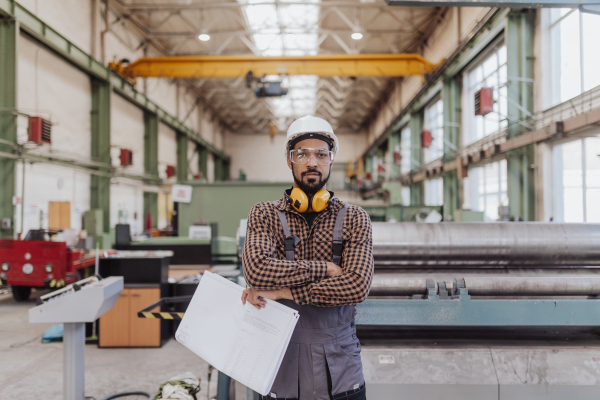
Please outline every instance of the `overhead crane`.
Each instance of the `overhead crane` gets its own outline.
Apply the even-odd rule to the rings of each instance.
[[[251,71],[253,76],[274,75],[316,75],[321,77],[344,76],[356,77],[361,76],[394,76],[423,75],[434,71],[442,62],[435,64],[430,62],[418,54],[356,54],[352,55],[281,56],[277,57],[245,56],[184,56],[162,57],[144,57],[130,63],[119,61],[109,63],[109,67],[125,78],[131,80],[140,77],[199,78],[233,78],[244,77]]]

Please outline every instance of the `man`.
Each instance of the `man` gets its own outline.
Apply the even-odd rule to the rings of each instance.
[[[266,306],[265,298],[277,301],[299,311],[300,317],[270,393],[264,398],[315,400],[343,399],[352,400],[367,399],[354,318],[356,304],[362,302],[368,294],[373,274],[372,237],[370,218],[360,207],[346,205],[325,189],[339,144],[331,126],[321,118],[306,116],[293,122],[288,129],[285,145],[288,166],[292,171],[294,182],[279,201],[259,203],[250,210],[243,254],[245,279],[250,287],[243,292],[242,303],[248,301],[259,309]]]

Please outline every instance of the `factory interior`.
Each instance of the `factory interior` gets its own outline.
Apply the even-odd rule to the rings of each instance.
[[[340,143],[326,186],[340,201],[363,208],[371,219],[374,269],[368,298],[356,306],[356,326],[367,396],[370,400],[417,399],[537,400],[600,399],[600,51],[600,0],[209,0],[0,0],[0,399],[106,400],[122,394],[128,399],[258,400],[258,394],[200,358],[174,338],[175,333],[203,275],[209,271],[245,288],[242,255],[249,211],[256,203],[277,201],[294,181],[285,157],[288,127],[297,119],[311,114],[328,122]],[[185,379],[190,388],[188,397],[165,397],[164,383]]]

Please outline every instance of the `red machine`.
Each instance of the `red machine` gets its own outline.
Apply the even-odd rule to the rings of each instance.
[[[0,240],[0,280],[12,287],[13,298],[17,301],[26,301],[29,297],[32,287],[56,289],[89,276],[90,272],[95,264],[95,257],[85,257],[84,251],[68,249],[65,242],[56,242],[41,240]]]

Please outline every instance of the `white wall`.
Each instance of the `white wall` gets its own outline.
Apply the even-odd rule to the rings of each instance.
[[[138,181],[120,178],[111,180],[110,211],[110,226],[113,227],[118,223],[125,223],[130,224],[131,234],[135,235],[143,232],[144,225],[143,206],[143,185]]]
[[[26,8],[41,19],[58,32],[67,38],[83,50],[87,52],[91,51],[91,34],[90,26],[92,19],[92,4],[91,0],[62,0],[58,1],[38,0],[20,0],[17,2]]]
[[[78,230],[81,229],[81,217],[83,212],[89,209],[90,199],[90,177],[88,173],[57,165],[41,164],[25,164],[25,190],[23,194],[23,163],[17,163],[17,176],[16,195],[21,197],[24,205],[23,230],[21,228],[21,206],[16,207],[15,227],[17,232],[25,234],[32,229],[48,228],[48,217],[49,201],[69,201],[71,206],[71,228]]]
[[[119,148],[125,148],[133,151],[133,165],[122,168],[127,173],[144,174],[144,115],[142,110],[120,96],[114,93],[111,96],[111,146],[114,146],[110,153],[113,155],[113,165],[119,165]]]
[[[230,174],[232,179],[237,179],[240,168],[246,172],[248,181],[270,181],[277,182],[292,180],[290,171],[287,165],[283,147],[285,139],[285,134],[276,135],[273,139],[268,135],[239,135],[229,133],[225,134],[225,147],[231,156]],[[360,132],[355,134],[339,134],[338,138],[340,145],[340,150],[336,157],[335,162],[344,164],[355,160],[363,153],[366,148],[367,139],[364,133]]]
[[[85,161],[90,160],[91,142],[90,126],[91,92],[89,77],[23,36],[20,36],[18,49],[17,96],[17,106],[20,112],[33,116],[41,116],[52,121],[52,144],[40,146],[28,145],[33,152],[47,155],[51,153],[57,156]],[[90,177],[89,173],[58,165],[42,164],[27,164],[25,170],[24,215],[23,234],[30,229],[40,228],[40,211],[43,212],[42,227],[47,227],[48,201],[69,201],[71,205],[71,226],[75,229],[81,229],[81,213],[89,209]],[[17,165],[17,179],[16,196],[23,197],[22,172],[22,163]],[[27,118],[19,117],[19,133],[20,141],[26,142]],[[15,220],[17,231],[21,230],[21,207],[17,207]]]

